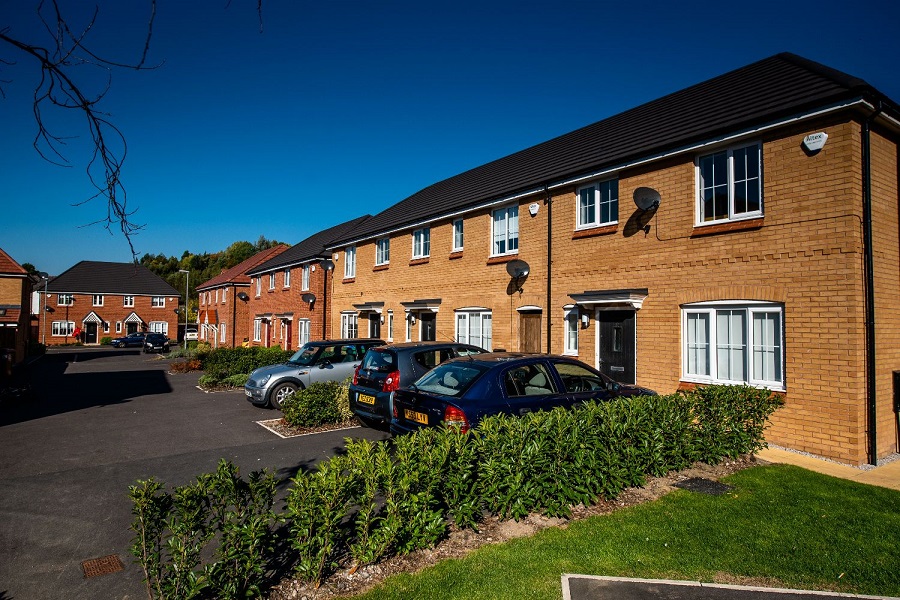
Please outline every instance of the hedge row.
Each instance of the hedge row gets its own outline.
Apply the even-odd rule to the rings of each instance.
[[[433,546],[446,535],[451,522],[462,528],[476,528],[485,514],[517,520],[534,511],[553,516],[568,516],[571,506],[617,497],[625,488],[644,485],[646,475],[662,475],[700,461],[712,464],[765,448],[763,433],[768,418],[783,402],[777,395],[751,388],[714,386],[676,395],[632,398],[586,405],[575,409],[532,413],[520,417],[498,416],[486,419],[474,430],[464,434],[437,427],[379,443],[347,439],[346,452],[320,464],[318,469],[296,475],[289,490],[284,518],[290,530],[290,541],[297,554],[295,573],[303,579],[318,582],[346,562],[358,567],[391,556]],[[165,538],[164,526],[155,526]]]
[[[240,348],[217,348],[200,356],[206,375],[214,380],[219,381],[236,374],[248,374],[260,367],[285,362],[293,355],[294,351],[284,350],[277,346],[266,348],[262,347]]]

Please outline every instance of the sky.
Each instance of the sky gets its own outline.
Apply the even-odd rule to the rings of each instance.
[[[123,133],[128,145],[122,176],[132,221],[144,227],[132,238],[137,255],[220,252],[236,241],[264,238],[294,244],[323,229],[365,214],[376,214],[433,183],[780,52],[792,52],[863,79],[900,103],[900,4],[894,0],[714,3],[502,0],[262,1],[262,32],[255,0],[158,0],[147,64],[157,68],[141,71],[113,69],[108,76],[84,67],[75,73],[90,91],[110,87],[98,106]],[[45,113],[59,135],[66,135],[68,168],[48,163],[31,147],[37,129],[31,105],[39,72],[35,62],[1,41],[0,71],[0,247],[18,261],[56,276],[81,260],[132,261],[131,249],[123,234],[94,223],[108,215],[104,200],[86,201],[94,192],[84,170],[90,155],[83,123],[73,115]],[[84,28],[99,9],[84,41],[96,54],[121,63],[136,63],[142,53],[151,4],[148,0],[58,0],[73,28]],[[0,0],[0,32],[39,46],[48,43],[36,14],[37,0]]]

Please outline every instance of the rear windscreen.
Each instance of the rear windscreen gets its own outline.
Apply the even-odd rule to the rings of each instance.
[[[360,369],[378,372],[391,372],[398,369],[396,357],[393,353],[385,349],[371,349],[366,352]]]

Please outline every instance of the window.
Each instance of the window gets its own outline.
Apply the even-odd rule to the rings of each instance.
[[[256,283],[255,294],[258,298],[261,294],[261,276],[256,277]]]
[[[699,157],[697,164],[699,193],[698,223],[706,223],[762,216],[762,187],[761,182],[762,158],[759,143]]]
[[[500,255],[518,253],[518,205],[495,210],[492,214],[492,255]]]
[[[92,295],[92,305],[96,307],[102,307],[104,304],[104,296],[102,295],[101,295],[96,294]]]
[[[257,342],[261,341],[262,320],[258,318],[254,320],[253,337],[253,341]]]
[[[115,331],[117,334],[121,333],[122,329],[122,323],[121,321],[117,321],[116,324]]]
[[[464,223],[463,219],[458,219],[453,222],[453,242],[452,251],[457,252],[463,250],[464,242]]]
[[[578,355],[579,312],[577,306],[566,310],[564,318],[564,354],[571,355]]]
[[[310,321],[303,319],[298,321],[298,341],[300,346],[302,346],[310,341]]]
[[[375,262],[376,266],[389,264],[390,260],[390,238],[383,238],[376,241],[376,258]]]
[[[521,365],[507,371],[504,377],[504,385],[509,397],[544,395],[555,393],[553,379],[544,365],[540,363]]]
[[[57,298],[57,302],[58,306],[72,306],[74,303],[74,294],[58,294]]]
[[[224,323],[219,324],[220,340],[219,338],[220,343],[224,343],[226,340],[226,324]]]
[[[269,290],[274,290],[275,286],[275,284],[276,276],[274,272],[269,273]]]
[[[354,338],[358,337],[358,317],[357,313],[343,313],[341,316],[341,337],[346,338]]]
[[[51,335],[54,336],[72,336],[74,332],[74,321],[53,321]]]
[[[103,332],[105,333],[109,333],[110,331],[110,325],[108,321],[104,321],[103,324]]]
[[[284,268],[283,279],[283,287],[287,288],[290,287],[291,272],[291,268],[286,268],[285,270]]]
[[[416,259],[425,258],[430,256],[430,228],[427,227],[413,231],[413,236],[412,259]]]
[[[123,301],[123,306],[126,307],[134,307],[134,303],[135,301],[134,296],[124,296]]]
[[[394,321],[394,314],[392,310],[388,310],[387,324],[388,326],[387,341],[393,341]]]
[[[309,290],[310,282],[310,265],[303,265],[301,273],[301,290],[305,291]]]
[[[219,291],[220,290],[216,289],[215,294],[215,302],[218,303],[219,301]]]
[[[154,333],[168,334],[168,323],[165,321],[149,321],[149,331]]]
[[[354,278],[356,273],[356,250],[355,246],[350,246],[345,251],[344,278]]]
[[[492,315],[491,311],[458,311],[456,314],[456,341],[473,345],[484,349],[490,351],[492,350]]]
[[[578,189],[578,206],[576,228],[587,228],[616,223],[618,219],[618,179],[611,180],[592,184]]]
[[[701,382],[728,383],[744,383],[776,389],[784,389],[783,355],[783,308],[778,305],[763,303],[741,305],[723,304],[691,305],[683,308],[683,370],[685,379]]]
[[[164,308],[166,303],[166,298],[162,296],[153,296],[151,300],[151,307],[158,308]]]
[[[229,288],[223,288],[222,293],[222,302],[223,304],[227,303],[228,289]]]

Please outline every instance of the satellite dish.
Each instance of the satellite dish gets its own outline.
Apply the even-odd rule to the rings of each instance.
[[[240,300],[245,301],[245,302],[249,300],[249,295],[244,292],[240,292],[236,295]]]
[[[633,194],[633,199],[636,206],[643,211],[651,210],[657,208],[660,204],[661,196],[655,189],[647,187],[638,187]]]
[[[315,294],[311,293],[304,293],[301,297],[301,301],[312,304],[316,299],[316,298]]]
[[[517,279],[525,277],[530,273],[530,266],[523,260],[516,259],[507,263],[506,268],[508,274],[512,277]]]

